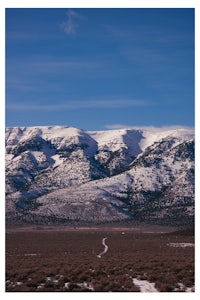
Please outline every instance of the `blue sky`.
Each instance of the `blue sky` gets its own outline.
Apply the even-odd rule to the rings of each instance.
[[[6,126],[66,125],[91,130],[101,130],[123,126],[194,126],[194,10],[181,8],[174,9],[144,9],[72,9],[13,9],[6,9]]]

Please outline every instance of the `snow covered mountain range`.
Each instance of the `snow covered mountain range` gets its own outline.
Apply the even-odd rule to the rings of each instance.
[[[20,127],[6,128],[6,216],[8,224],[64,224],[78,222],[100,223],[127,220],[157,224],[187,224],[193,222],[194,210],[194,130],[185,128],[173,129],[128,129],[101,131],[86,131],[72,127],[55,126],[51,127]]]

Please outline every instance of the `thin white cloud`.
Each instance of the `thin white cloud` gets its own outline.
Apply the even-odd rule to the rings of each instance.
[[[143,100],[129,99],[102,99],[98,100],[94,100],[85,102],[85,104],[90,105],[97,108],[119,108],[128,107],[143,106],[147,106],[151,105],[151,103]]]
[[[188,129],[192,130],[194,129],[193,127],[178,125],[173,125],[157,127],[153,126],[133,126],[122,124],[112,124],[108,125],[103,126],[107,129],[111,130],[128,129],[138,129],[149,130],[153,132],[164,131],[174,130],[181,129]]]
[[[10,60],[7,64],[7,75],[12,76],[12,79],[15,75],[18,81],[19,76],[23,77],[23,81],[27,80],[27,78],[34,76],[34,80],[36,74],[38,79],[44,74],[48,76],[53,75],[53,76],[64,75],[64,74],[69,75],[75,74],[77,76],[82,76],[94,71],[97,69],[100,71],[103,65],[95,61],[90,60],[70,59],[56,59],[52,57],[46,57],[48,58],[40,57],[33,57],[29,60],[20,60],[16,63],[14,60]]]
[[[38,39],[38,35],[34,35],[33,33],[27,32],[23,32],[13,31],[11,32],[7,32],[6,35],[6,39],[17,40],[15,41],[26,40],[24,41],[29,40]]]
[[[79,70],[84,69],[84,71],[89,69],[93,69],[100,66],[98,63],[89,61],[71,60],[52,60],[54,59],[50,60],[34,62],[30,63],[29,66],[33,69],[40,70],[44,72],[50,71],[57,72],[55,71],[65,70],[63,71],[70,70]]]
[[[120,108],[129,107],[146,106],[151,104],[142,100],[127,100],[121,99],[123,100],[117,99],[107,100],[103,99],[103,100],[99,99],[101,100],[92,100],[72,101],[68,101],[64,103],[50,104],[25,103],[11,103],[6,106],[8,110],[23,111],[30,111],[28,110],[37,111],[53,111],[70,110],[83,109],[94,108],[98,109],[99,108],[103,108],[107,109],[112,108]]]
[[[111,124],[109,125],[108,125],[103,126],[107,129],[112,130],[114,130],[117,129],[115,130],[120,129],[126,129],[130,127],[130,125],[116,124]]]
[[[77,29],[79,26],[79,22],[78,22],[81,18],[80,14],[75,11],[76,10],[68,9],[66,13],[67,19],[66,21],[61,24],[61,27],[67,35],[74,35],[76,33]]]
[[[150,42],[157,46],[160,45],[165,45],[170,43],[174,43],[177,45],[188,42],[188,43],[193,42],[193,35],[189,33],[185,32],[184,33],[184,34],[176,30],[172,32],[164,31],[164,32],[160,30],[160,28],[152,24],[151,25],[151,26],[143,24],[143,25],[140,24],[139,30],[133,30],[133,28],[123,26],[123,27],[111,24],[104,24],[103,26],[109,36],[118,39],[119,41],[126,42],[126,44],[129,44],[135,46],[135,44],[141,45],[141,43],[143,44],[145,39],[145,42]]]

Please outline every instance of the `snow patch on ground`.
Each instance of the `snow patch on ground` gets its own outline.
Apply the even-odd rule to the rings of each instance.
[[[195,292],[195,287],[194,286],[190,287],[186,287],[184,284],[180,283],[178,283],[176,288],[173,290],[176,292],[181,292],[179,291],[184,292]]]
[[[17,286],[23,285],[23,282],[15,282],[8,280],[6,281],[6,285],[12,287],[13,288]]]
[[[84,288],[89,290],[94,291],[94,289],[92,285],[86,282],[78,283],[66,282],[64,286],[64,288],[69,289],[71,284],[73,284],[77,286],[77,287]]]
[[[155,283],[152,283],[146,280],[140,280],[136,278],[133,278],[133,284],[140,289],[140,292],[159,292],[155,287]]]
[[[46,283],[41,283],[37,286],[37,290],[38,289],[44,288],[45,284]]]
[[[183,248],[188,247],[194,247],[194,243],[170,243],[166,245],[169,245],[167,246],[174,247],[179,247]]]

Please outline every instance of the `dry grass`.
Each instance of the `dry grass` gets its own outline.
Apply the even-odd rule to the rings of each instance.
[[[134,277],[147,280],[155,283],[155,287],[160,291],[173,291],[180,282],[186,287],[190,287],[194,285],[194,247],[179,248],[169,247],[167,243],[186,242],[194,243],[194,239],[193,235],[187,232],[178,233],[139,233],[132,231],[126,231],[124,235],[119,231],[97,231],[93,230],[89,231],[53,231],[8,232],[6,236],[6,291],[48,291],[55,292],[59,291],[63,292],[86,291],[119,291],[136,292],[140,290],[133,284],[132,279]],[[101,243],[103,237],[107,237],[106,242],[109,248],[107,253],[100,259],[96,256],[104,249]]]

